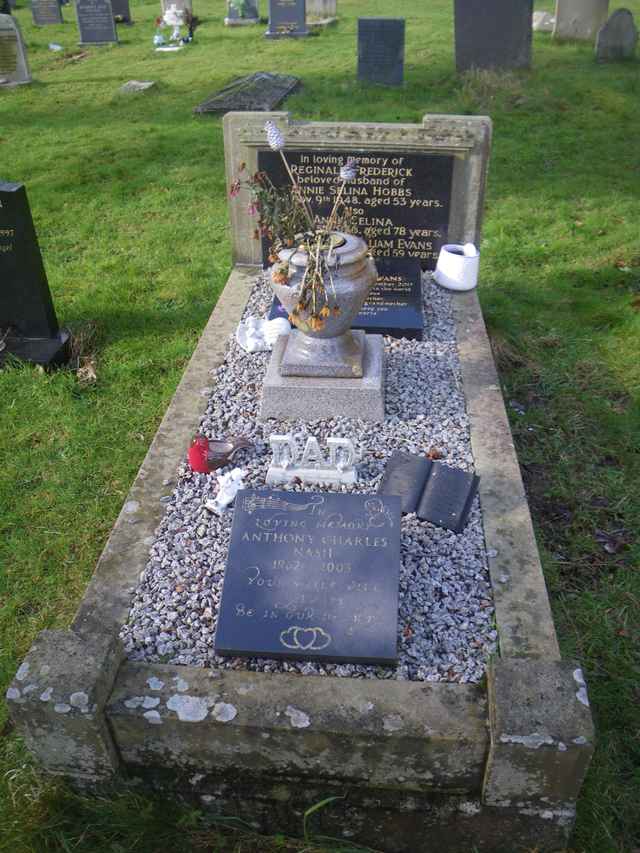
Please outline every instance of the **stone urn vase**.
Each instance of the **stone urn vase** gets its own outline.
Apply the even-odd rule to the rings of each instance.
[[[363,373],[364,331],[351,331],[351,325],[367,298],[369,291],[377,279],[377,271],[364,240],[358,236],[336,232],[332,237],[333,248],[324,254],[327,269],[322,278],[331,306],[337,305],[340,312],[330,311],[321,329],[315,331],[307,322],[309,315],[303,311],[296,315],[292,314],[299,301],[308,258],[306,252],[290,249],[279,251],[280,263],[289,263],[289,284],[270,283],[274,292],[296,324],[289,336],[280,366],[280,375],[287,376],[330,377],[339,378],[361,378]]]

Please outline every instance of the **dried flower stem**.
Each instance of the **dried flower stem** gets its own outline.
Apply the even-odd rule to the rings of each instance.
[[[279,152],[291,181],[294,191],[298,198],[307,217],[310,228],[312,230],[315,228],[313,215],[308,203],[304,197],[296,179],[293,174],[290,168],[284,152],[281,149]]]

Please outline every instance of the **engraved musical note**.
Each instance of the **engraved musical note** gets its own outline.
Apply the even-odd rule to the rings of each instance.
[[[296,512],[306,510],[317,507],[324,503],[324,498],[321,496],[314,496],[312,500],[306,503],[302,504],[295,503],[278,498],[267,496],[254,495],[243,498],[243,508],[248,514],[252,514],[254,511],[267,509],[268,510],[288,510]]]

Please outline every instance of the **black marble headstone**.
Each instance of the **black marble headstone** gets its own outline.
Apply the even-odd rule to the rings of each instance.
[[[215,653],[222,655],[381,664],[393,664],[397,657],[397,632],[400,553],[400,498],[353,494],[321,494],[264,490],[241,490],[237,496],[215,641]]]
[[[59,329],[24,185],[17,183],[0,182],[0,339],[2,346],[0,353],[0,363],[10,354],[42,364],[59,363],[66,359],[69,334]]]
[[[513,69],[530,67],[531,59],[533,0],[455,0],[455,51],[457,72],[473,69]]]
[[[306,0],[269,0],[269,25],[265,35],[269,38],[292,37],[301,37],[309,34],[306,23]]]
[[[117,43],[118,39],[115,24],[111,0],[76,0],[76,10],[78,25],[80,33],[80,44],[96,44]]]
[[[422,154],[388,151],[329,150],[301,151],[286,149],[287,158],[315,213],[322,216],[329,215],[339,183],[338,175],[340,167],[350,155],[359,159],[360,170],[358,178],[346,187],[344,197],[352,211],[353,230],[365,237],[374,257],[417,258],[424,269],[435,269],[440,249],[447,239],[453,176],[453,157],[449,155]],[[271,151],[258,151],[258,169],[266,172],[276,186],[289,186],[290,182],[279,154]],[[268,247],[263,245],[263,262],[267,265]]]
[[[111,0],[113,16],[115,21],[130,24],[132,23],[131,11],[130,10],[129,0]]]
[[[40,26],[52,24],[58,24],[63,23],[63,19],[60,5],[58,0],[32,0],[31,7],[33,21],[34,25]]]
[[[399,338],[423,340],[424,322],[422,306],[422,287],[420,262],[414,259],[376,258],[375,262],[378,273],[378,280],[370,292],[364,305],[352,324],[352,328]],[[269,314],[269,320],[281,317],[286,318],[288,313],[275,296]]]
[[[300,85],[300,79],[294,76],[264,72],[258,72],[237,79],[193,109],[195,113],[225,113],[229,111],[272,111],[290,94]]]
[[[365,82],[387,85],[402,85],[404,70],[405,20],[401,18],[372,18],[358,18],[358,79]]]

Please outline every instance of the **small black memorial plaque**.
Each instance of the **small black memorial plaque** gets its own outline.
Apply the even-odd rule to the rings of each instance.
[[[462,72],[472,68],[485,69],[509,69],[530,67],[531,59],[533,0],[455,0],[455,50],[457,71]]]
[[[372,18],[358,18],[358,80],[365,82],[387,85],[402,85],[404,72],[405,26],[405,20],[401,18]]]
[[[400,558],[400,498],[367,495],[321,494],[264,490],[241,490],[236,498],[232,531],[215,640],[215,650],[219,655],[304,659],[393,665],[397,658],[398,593]]]
[[[306,23],[306,0],[269,0],[269,26],[265,34],[266,38],[298,37],[307,36],[309,32]]]
[[[3,347],[0,353],[0,364],[8,354],[42,364],[59,363],[66,359],[69,335],[59,329],[39,248],[24,185],[17,183],[0,183],[0,337]]]
[[[31,7],[33,23],[38,26],[63,23],[63,19],[60,5],[58,0],[32,0]]]
[[[76,10],[78,26],[80,33],[80,44],[96,44],[117,43],[118,39],[115,24],[111,0],[76,0]]]
[[[360,151],[303,151],[286,149],[287,159],[314,211],[322,216],[329,216],[339,185],[339,169],[349,155],[359,160],[359,174],[356,180],[346,186],[343,198],[352,210],[355,230],[365,237],[375,257],[387,257],[392,259],[417,258],[424,269],[435,269],[441,245],[446,244],[450,211],[454,157],[450,155],[396,153],[392,151],[370,154]],[[258,151],[258,169],[266,172],[276,186],[289,186],[290,182],[279,153],[270,151]],[[263,245],[263,260],[266,264],[269,245]]]
[[[422,287],[420,262],[414,259],[402,259],[376,258],[375,262],[378,273],[378,280],[370,292],[366,302],[352,324],[352,328],[399,338],[422,340],[424,328],[422,304]],[[275,296],[268,318],[287,317],[287,311]]]
[[[115,21],[128,24],[132,24],[132,21],[129,0],[111,0],[113,16]]]

